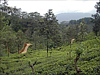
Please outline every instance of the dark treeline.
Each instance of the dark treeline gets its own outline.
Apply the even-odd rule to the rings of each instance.
[[[18,50],[22,48],[23,44],[23,43],[28,42],[32,43],[34,45],[30,48],[32,48],[32,50],[40,49],[44,49],[47,48],[47,54],[49,48],[54,48],[59,47],[65,44],[71,44],[71,39],[75,39],[76,43],[78,40],[79,42],[85,40],[86,40],[86,35],[92,30],[87,30],[90,29],[88,25],[93,25],[92,23],[94,23],[93,29],[94,33],[95,31],[96,36],[100,35],[100,2],[98,2],[96,6],[97,12],[94,16],[93,14],[93,19],[91,19],[92,22],[91,24],[90,19],[91,18],[86,18],[78,20],[79,21],[72,20],[67,24],[66,22],[64,25],[63,21],[60,25],[57,21],[56,17],[53,12],[52,9],[49,9],[47,13],[43,16],[39,15],[41,14],[37,12],[31,12],[29,13],[21,11],[20,7],[19,9],[15,7],[9,7],[6,0],[3,0],[5,1],[1,4],[0,5],[0,56],[6,55],[7,51],[11,52],[9,53],[14,53],[18,51]],[[48,54],[47,55],[48,57]]]

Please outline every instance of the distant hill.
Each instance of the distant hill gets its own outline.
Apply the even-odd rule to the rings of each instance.
[[[81,18],[77,20],[64,21],[60,22],[60,27],[68,27],[70,25],[74,26],[75,25],[80,24],[84,19],[84,21],[88,28],[87,28],[89,33],[90,32],[92,31],[93,23],[91,21],[91,17],[84,17],[86,18]]]
[[[57,14],[56,16],[58,20],[59,23],[63,21],[64,21],[77,20],[81,18],[87,17],[91,17],[92,14],[88,13],[59,13],[61,14]]]

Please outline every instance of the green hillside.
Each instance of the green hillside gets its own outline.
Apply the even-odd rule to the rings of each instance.
[[[59,48],[56,48],[51,51],[50,49],[49,51],[49,55],[47,59],[47,55],[46,50],[36,50],[32,51],[31,48],[29,48],[27,53],[25,54],[20,54],[14,53],[16,54],[10,54],[10,56],[9,57],[5,56],[6,57],[0,57],[0,75],[29,75],[33,75],[31,67],[29,65],[29,61],[32,65],[36,60],[36,65],[34,67],[34,75],[76,75],[77,73],[75,68],[75,64],[74,60],[76,57],[77,56],[75,52],[76,52],[77,49],[80,44],[80,43],[73,43],[71,49],[70,46],[66,46],[66,45]],[[81,46],[82,45],[84,46],[84,50],[79,59],[77,63],[78,67],[78,68],[82,70],[81,75],[100,75],[100,37],[95,38],[97,39],[93,38],[93,39],[82,42],[81,41]],[[71,58],[69,52],[72,51],[71,54]],[[51,52],[51,56],[50,54]]]
[[[48,9],[48,10],[45,14],[41,16],[39,12],[34,11],[30,12],[21,11],[21,8],[12,7],[8,5],[8,0],[1,0],[3,1],[0,5],[0,75],[49,75],[100,75],[100,9],[100,1],[96,3],[95,7],[96,9],[96,14],[91,15],[91,18],[87,18],[76,20],[72,20],[69,22],[61,22],[61,24],[59,24],[57,19],[54,13],[53,14],[53,9]],[[27,50],[28,47],[28,52]]]

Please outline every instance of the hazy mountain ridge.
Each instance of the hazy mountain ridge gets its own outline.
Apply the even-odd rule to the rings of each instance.
[[[81,18],[87,17],[91,17],[92,14],[88,13],[59,13],[61,14],[57,14],[56,16],[58,20],[59,23],[63,21],[64,21],[77,20]]]

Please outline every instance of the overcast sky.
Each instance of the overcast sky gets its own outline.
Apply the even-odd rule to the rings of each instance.
[[[8,5],[13,7],[16,6],[17,8],[21,8],[23,12],[24,11],[25,11],[29,13],[32,12],[37,12],[41,14],[41,15],[45,15],[43,14],[47,13],[48,9],[53,9],[53,12],[55,15],[61,13],[75,13],[79,12],[88,13],[93,13],[91,14],[95,13],[96,9],[94,7],[97,1],[98,2],[100,1],[98,0],[8,0]]]

